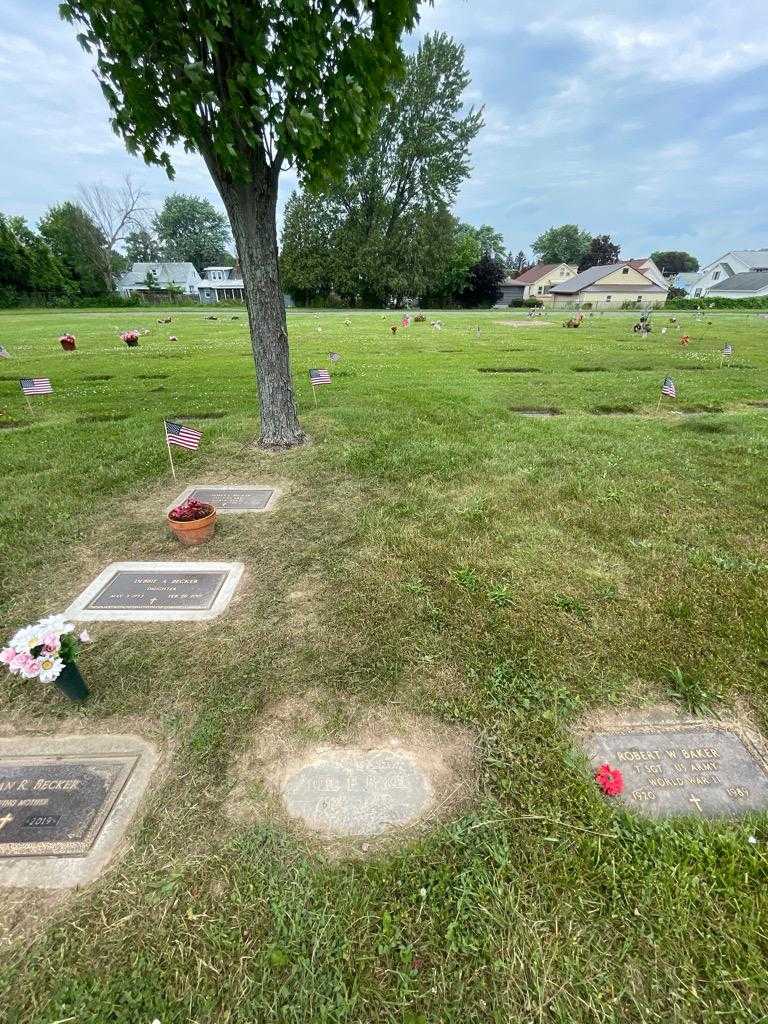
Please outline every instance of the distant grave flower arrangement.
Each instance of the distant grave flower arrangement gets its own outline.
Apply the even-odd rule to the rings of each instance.
[[[91,636],[84,630],[76,638],[74,624],[65,620],[64,616],[53,615],[21,629],[11,638],[7,647],[0,651],[0,663],[6,666],[10,673],[26,679],[38,679],[44,683],[56,682],[67,669],[73,670],[82,644],[91,642]]]
[[[73,351],[76,346],[76,339],[74,335],[66,333],[59,337],[59,341],[62,347],[66,351]]]
[[[130,347],[138,347],[140,334],[138,330],[130,330],[122,333],[121,336],[121,340]]]
[[[594,776],[595,780],[602,791],[608,796],[616,796],[621,794],[624,789],[624,782],[622,774],[620,770],[616,768],[612,768],[609,764],[604,764],[599,767]]]

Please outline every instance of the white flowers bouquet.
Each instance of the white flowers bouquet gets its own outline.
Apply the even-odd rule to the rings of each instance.
[[[12,674],[21,676],[26,679],[39,679],[45,683],[55,682],[68,665],[74,666],[82,643],[88,643],[92,641],[86,630],[82,631],[77,638],[74,634],[75,626],[59,614],[42,619],[35,624],[21,629],[12,637],[7,647],[0,651],[0,664],[4,664]]]

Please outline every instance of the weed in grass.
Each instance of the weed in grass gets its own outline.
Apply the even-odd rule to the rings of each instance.
[[[693,671],[684,672],[679,666],[674,665],[667,673],[670,697],[686,711],[694,715],[712,713],[713,709],[721,701],[722,696],[712,684],[704,681]]]
[[[455,570],[453,574],[453,578],[458,585],[464,589],[474,593],[480,587],[480,577],[474,569],[467,567],[462,567]]]
[[[507,584],[499,584],[491,587],[486,591],[487,596],[490,602],[497,607],[502,608],[513,606],[514,601],[514,596],[512,591]]]
[[[588,611],[587,607],[578,599],[568,595],[562,594],[556,594],[553,599],[555,606],[577,617],[582,619],[586,618]]]

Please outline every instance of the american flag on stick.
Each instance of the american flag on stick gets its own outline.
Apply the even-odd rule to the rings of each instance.
[[[309,372],[310,383],[314,387],[325,384],[331,384],[331,379],[329,371],[326,369],[310,369]]]
[[[727,357],[731,357],[733,354],[733,348],[731,344],[727,343],[723,349],[723,356]]]
[[[661,387],[661,395],[676,399],[676,387],[671,377],[666,376]]]
[[[169,445],[177,445],[186,449],[197,450],[203,433],[175,422],[165,420],[165,426],[166,440]]]
[[[24,395],[28,397],[34,395],[47,394],[51,394],[53,390],[50,380],[46,378],[22,378],[20,381],[20,386]]]

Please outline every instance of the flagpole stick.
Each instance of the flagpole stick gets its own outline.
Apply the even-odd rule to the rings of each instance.
[[[174,465],[172,457],[172,453],[170,444],[168,440],[167,431],[166,434],[166,444],[171,468],[174,481],[177,479]]]
[[[313,390],[314,405],[317,406],[317,395],[316,388],[313,384],[312,390]]]
[[[656,414],[660,411],[660,407],[663,395],[660,395],[659,398],[655,415]]]
[[[29,411],[31,415],[35,415],[28,395],[24,395]]]

